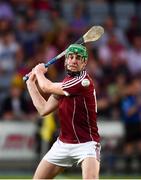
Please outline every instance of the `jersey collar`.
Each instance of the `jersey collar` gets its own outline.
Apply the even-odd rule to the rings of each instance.
[[[67,70],[67,75],[73,77],[77,77],[81,75],[82,75],[83,72],[85,72],[85,70],[74,72],[73,72],[69,70]]]

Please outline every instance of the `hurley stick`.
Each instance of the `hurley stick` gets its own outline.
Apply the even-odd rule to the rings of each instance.
[[[77,44],[82,44],[90,42],[93,42],[97,40],[102,36],[104,32],[104,28],[101,26],[94,26],[90,28],[80,39],[75,42]],[[64,51],[60,53],[60,54],[48,61],[49,62],[45,64],[45,66],[46,68],[52,64],[56,63],[55,62],[66,54],[66,50],[64,50]],[[25,75],[23,78],[24,81],[27,81],[29,77],[27,76],[29,75]]]

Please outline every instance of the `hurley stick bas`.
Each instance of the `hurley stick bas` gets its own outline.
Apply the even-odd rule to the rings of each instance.
[[[104,28],[101,26],[92,26],[80,39],[75,42],[77,44],[85,44],[85,43],[97,41],[103,34],[104,32]],[[50,65],[55,63],[55,62],[66,54],[66,50],[64,50],[64,51],[60,53],[60,54],[48,61],[48,63],[44,64],[46,68],[50,66]],[[24,81],[27,81],[29,77],[27,76],[29,75],[25,75],[23,78]]]

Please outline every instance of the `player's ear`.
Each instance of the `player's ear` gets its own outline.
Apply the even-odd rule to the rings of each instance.
[[[84,60],[84,66],[88,65],[87,64],[87,60]]]

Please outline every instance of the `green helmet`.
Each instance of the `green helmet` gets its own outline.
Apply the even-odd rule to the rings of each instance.
[[[85,61],[86,60],[88,59],[88,55],[86,47],[82,45],[78,44],[72,44],[67,48],[66,53],[66,57],[68,57],[68,55],[72,53],[76,53],[81,56],[82,56],[82,59],[83,57]]]

